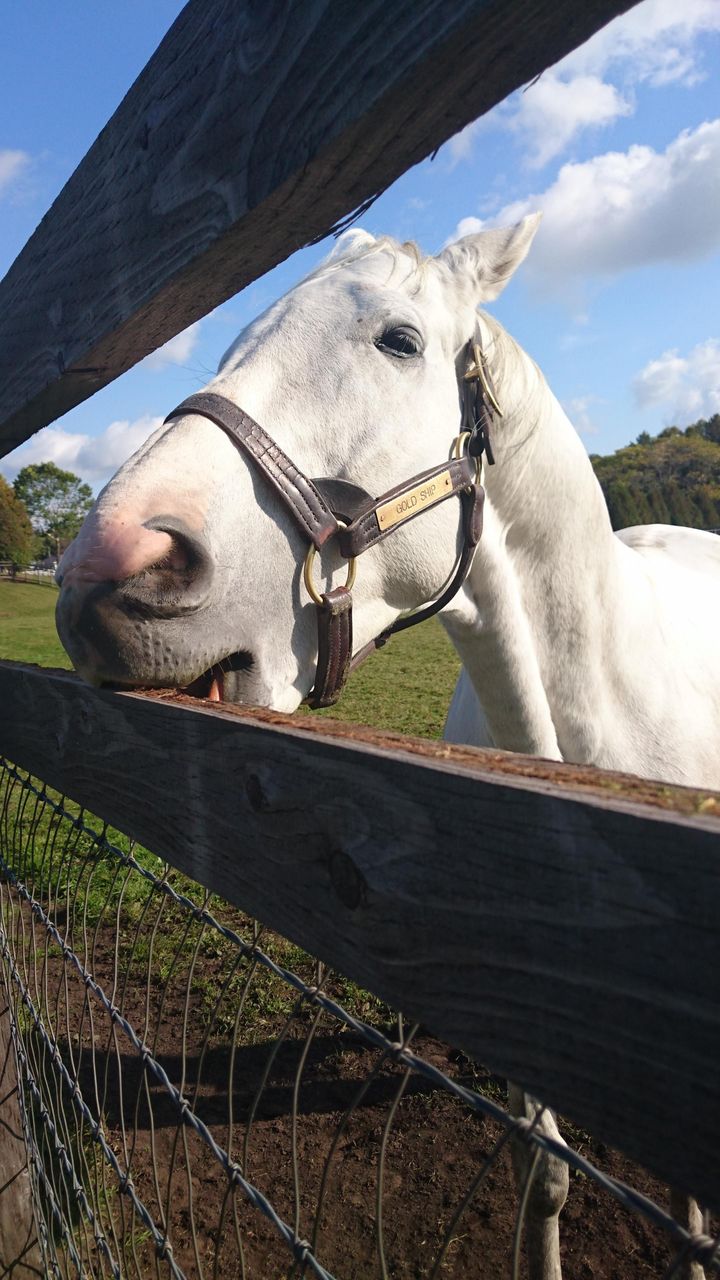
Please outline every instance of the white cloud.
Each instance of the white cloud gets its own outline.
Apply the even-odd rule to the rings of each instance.
[[[720,2],[713,0],[645,0],[609,24],[542,76],[479,120],[470,124],[447,145],[453,165],[469,158],[480,130],[498,129],[512,132],[530,168],[539,168],[564,151],[585,129],[605,127],[634,110],[634,89],[641,85],[656,89],[672,83],[689,87],[705,77],[700,58],[700,37],[720,30]]]
[[[161,417],[145,415],[133,421],[123,420],[114,421],[99,435],[94,437],[51,426],[45,428],[2,460],[2,469],[11,480],[23,466],[49,460],[64,469],[71,470],[96,487],[105,483],[119,467],[164,422]]]
[[[566,82],[551,72],[541,78],[517,99],[517,106],[506,125],[520,137],[528,152],[527,161],[530,168],[540,168],[564,150],[579,132],[591,126],[597,127],[606,126],[618,118],[631,113],[632,105],[613,85],[606,83],[594,75],[579,75]]]
[[[591,39],[563,59],[556,69],[564,75],[592,74],[604,76],[612,67],[634,81],[647,83],[656,88],[675,81],[691,86],[703,75],[698,60],[697,41],[701,35],[720,31],[720,5],[714,0],[644,0],[597,32]]]
[[[0,149],[0,195],[12,185],[26,170],[30,162],[30,156],[25,152],[20,150]]]
[[[447,146],[452,168],[462,161],[469,159],[473,152],[475,141],[478,135],[486,129],[491,129],[501,123],[501,108],[497,107],[479,119],[470,123],[448,141]]]
[[[633,390],[638,407],[662,406],[677,425],[685,425],[702,417],[708,417],[720,411],[720,341],[710,338],[692,348],[686,356],[681,356],[677,349],[669,350],[657,359],[649,362],[633,380]]]
[[[582,396],[576,396],[562,402],[563,408],[579,434],[583,436],[598,434],[599,429],[595,423],[590,411],[590,405],[602,403],[600,398],[592,394]]]
[[[443,248],[460,238],[480,232],[489,224],[486,220],[481,219],[475,216],[468,216],[461,219],[458,223],[454,231],[443,244]]]
[[[145,358],[142,364],[153,371],[162,371],[170,365],[181,365],[185,364],[196,346],[199,334],[200,321],[194,323]]]
[[[597,341],[597,334],[590,327],[590,317],[588,312],[577,312],[572,318],[573,327],[559,336],[558,345],[560,351],[565,352],[570,351],[593,344]]]
[[[644,264],[703,259],[720,248],[720,118],[682,132],[662,153],[645,146],[633,146],[626,152],[609,152],[582,163],[564,165],[553,183],[546,190],[506,205],[492,221],[500,225],[516,222],[527,213],[541,208],[545,215],[525,269],[546,287],[561,287],[570,277],[611,276]]]

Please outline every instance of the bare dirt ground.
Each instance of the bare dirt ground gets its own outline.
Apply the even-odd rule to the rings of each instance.
[[[314,1249],[323,1266],[339,1280],[369,1280],[383,1275],[379,1256],[378,1175],[382,1163],[382,1236],[387,1276],[402,1280],[434,1276],[468,1280],[498,1280],[509,1275],[517,1201],[506,1147],[455,1224],[452,1218],[503,1129],[494,1121],[472,1115],[462,1103],[413,1073],[387,1132],[384,1160],[380,1148],[403,1071],[351,1031],[323,1019],[307,1047],[308,1017],[293,1023],[278,1049],[273,1040],[286,1024],[283,1015],[260,1041],[230,1047],[228,1036],[212,1036],[204,1046],[203,1019],[197,996],[190,994],[184,1056],[180,1035],[185,1009],[184,992],[170,984],[164,1002],[150,1019],[155,1056],[221,1144],[239,1161],[247,1178]],[[177,1109],[159,1083],[144,1074],[138,1057],[122,1036],[104,1053],[102,1029],[96,1017],[94,1075],[107,1080],[105,1103],[106,1130],[117,1153],[128,1157],[135,1189],[159,1223],[166,1223],[174,1257],[187,1276],[241,1276],[261,1280],[313,1274],[309,1266],[293,1268],[292,1255],[273,1225],[230,1184],[213,1153],[188,1124],[178,1125]],[[663,1275],[673,1254],[666,1239],[641,1219],[625,1211],[590,1179],[571,1171],[570,1196],[561,1220],[565,1280],[624,1280]],[[412,1043],[415,1051],[452,1078],[502,1101],[503,1083],[422,1030]],[[565,1126],[565,1137],[602,1169],[630,1183],[664,1206],[668,1190],[617,1153]],[[125,1215],[127,1274],[134,1254],[140,1275],[155,1275],[155,1254],[140,1223]],[[146,1016],[144,991],[127,989],[123,1003],[124,1015],[142,1029]],[[79,1075],[85,1096],[92,1096],[93,1058],[85,1051]],[[74,1020],[81,1018],[84,993],[80,984],[68,1004]],[[120,1221],[125,1196],[107,1201],[116,1222]],[[433,1272],[439,1249],[449,1233],[445,1255]]]

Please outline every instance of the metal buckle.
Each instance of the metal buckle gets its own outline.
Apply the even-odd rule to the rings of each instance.
[[[491,387],[484,367],[485,359],[484,354],[476,341],[472,345],[474,364],[464,373],[464,379],[469,381],[476,379],[480,381],[483,391],[496,413],[502,418],[503,413]]]
[[[466,447],[472,437],[473,433],[469,430],[461,433],[455,438],[451,446],[452,454],[455,459],[460,459],[466,451],[470,457],[469,451]],[[479,482],[481,478],[482,468],[482,455],[479,455],[474,458],[475,468],[475,481]]]
[[[322,598],[316,589],[312,579],[312,569],[317,552],[317,548],[311,543],[305,558],[303,570],[304,583],[308,593],[315,604],[322,607],[323,603]],[[350,591],[354,584],[356,576],[356,559],[353,557],[348,560],[348,569],[347,576],[344,586],[346,590]],[[339,528],[348,528],[347,524],[339,519],[337,523]]]

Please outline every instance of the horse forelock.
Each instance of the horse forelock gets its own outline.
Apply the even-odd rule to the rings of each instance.
[[[410,292],[417,292],[422,287],[429,264],[435,260],[424,254],[415,241],[401,242],[389,235],[374,237],[360,229],[351,229],[343,234],[326,258],[301,282],[306,285],[326,278],[334,272],[385,256],[389,261],[388,283],[394,278],[397,272],[405,270],[405,275],[399,283],[410,287]]]

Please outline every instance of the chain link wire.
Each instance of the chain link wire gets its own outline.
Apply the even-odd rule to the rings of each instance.
[[[12,1011],[11,1026],[37,1234],[46,1274],[55,1277],[275,1278],[431,1277],[521,1274],[521,1241],[533,1174],[544,1152],[568,1163],[576,1184],[608,1192],[608,1203],[628,1211],[624,1230],[640,1260],[636,1274],[682,1275],[691,1259],[720,1271],[720,1249],[708,1230],[692,1235],[653,1200],[589,1160],[577,1145],[566,1146],[542,1131],[540,1111],[532,1120],[513,1118],[502,1104],[501,1084],[372,997],[262,926],[12,764],[0,759],[0,951]],[[530,1169],[519,1199],[513,1194],[507,1149],[513,1141],[530,1144]]]

